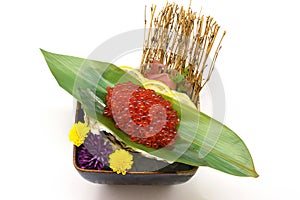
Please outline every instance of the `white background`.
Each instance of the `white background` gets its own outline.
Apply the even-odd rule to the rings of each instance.
[[[30,0],[24,1],[11,0],[0,2],[0,47],[1,125],[0,192],[0,199],[111,199],[115,200],[124,199],[198,199],[202,200],[237,199],[300,199],[299,185],[300,171],[299,158],[299,126],[300,101],[298,88],[300,84],[299,72],[299,7],[296,0],[278,1],[274,0],[228,1],[214,0],[194,1],[192,6],[196,11],[202,5],[205,13],[213,16],[228,33],[224,41],[217,68],[222,78],[226,96],[226,118],[224,122],[241,136],[251,151],[257,170],[260,175],[259,179],[234,177],[208,168],[200,168],[195,176],[187,183],[175,186],[116,186],[96,185],[86,181],[77,173],[72,164],[72,145],[68,140],[68,134],[73,122],[73,98],[59,87],[47,67],[38,48],[54,52],[82,57],[86,57],[100,44],[114,35],[134,29],[143,27],[144,5],[152,2],[144,0],[110,1],[67,1],[63,0],[39,1]],[[163,5],[164,1],[151,1]],[[189,5],[186,0],[180,4]]]

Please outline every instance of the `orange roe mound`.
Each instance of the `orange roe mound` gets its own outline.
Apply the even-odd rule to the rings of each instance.
[[[172,108],[172,104],[161,96],[156,94],[154,90],[141,88],[129,82],[130,83],[117,84],[114,88],[108,87],[107,90],[108,93],[106,97],[106,106],[104,110],[104,115],[111,118],[115,121],[115,126],[125,132],[130,137],[131,141],[136,142],[155,149],[166,146],[171,146],[174,144],[177,133],[176,126],[179,122],[177,112]]]

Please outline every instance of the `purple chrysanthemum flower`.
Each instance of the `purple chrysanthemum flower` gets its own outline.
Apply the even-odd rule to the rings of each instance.
[[[85,139],[84,144],[79,147],[78,153],[78,157],[77,161],[80,168],[87,169],[95,169],[100,170],[104,168],[104,166],[108,166],[108,158],[109,156],[113,151],[110,144],[104,140],[102,133],[100,135],[92,134],[94,133],[89,133],[88,137]]]

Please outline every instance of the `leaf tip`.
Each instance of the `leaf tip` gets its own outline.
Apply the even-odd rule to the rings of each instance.
[[[40,48],[39,49],[44,56],[46,52],[47,54],[47,51],[43,50],[45,49]]]
[[[259,175],[255,170],[253,173],[253,178],[258,178],[259,176]]]

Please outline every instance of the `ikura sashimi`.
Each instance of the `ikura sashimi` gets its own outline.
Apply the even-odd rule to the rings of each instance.
[[[124,131],[130,138],[133,141],[156,149],[167,145],[171,146],[174,143],[177,136],[176,125],[180,123],[176,111],[172,108],[172,104],[161,96],[156,94],[154,90],[141,88],[129,82],[128,83],[116,84],[114,88],[107,87],[106,106],[104,110],[104,115],[113,119],[116,127]]]
[[[138,83],[137,79],[130,75],[113,64],[108,65],[106,63],[69,56],[56,54],[42,50],[49,67],[60,86],[74,96],[82,105],[86,114],[91,117],[95,116],[97,120],[119,139],[126,144],[127,147],[131,147],[145,152],[168,162],[178,162],[194,166],[208,166],[233,175],[239,176],[258,177],[249,151],[244,143],[231,129],[194,108],[187,103],[179,104],[177,100],[171,96],[167,98],[177,112],[185,113],[185,118],[180,117],[180,127],[177,131],[179,136],[171,149],[165,148],[161,148],[157,151],[132,141],[127,134],[115,127],[115,122],[109,118],[103,115],[104,107],[107,95],[107,87],[115,88],[119,84],[124,84],[117,81],[122,77],[127,82]],[[213,141],[217,142],[204,158],[197,157],[205,142]],[[94,76],[95,70],[102,72],[102,80],[97,86],[97,91],[91,94],[90,84],[99,81],[99,78]],[[80,76],[81,82],[79,93],[72,93],[76,80],[78,80],[78,75],[84,64],[85,73]],[[185,151],[181,151],[181,144],[191,144]],[[190,137],[191,133],[195,133],[195,137]],[[120,165],[124,162],[120,159]],[[114,112],[112,108],[112,117]],[[218,134],[217,138],[213,137]],[[178,159],[177,155],[181,155]]]
[[[144,30],[144,38],[143,53],[139,67],[135,70],[128,66],[118,67],[111,63],[51,53],[41,50],[52,73],[60,86],[73,96],[81,105],[85,115],[84,124],[76,123],[68,136],[77,147],[88,146],[92,140],[95,148],[88,148],[93,149],[94,155],[89,154],[85,151],[79,151],[83,167],[88,168],[93,165],[95,170],[106,166],[114,172],[125,174],[131,167],[135,161],[131,153],[139,154],[144,157],[153,158],[168,163],[180,163],[192,166],[207,166],[235,176],[258,177],[251,155],[246,145],[239,136],[225,125],[200,111],[200,93],[210,79],[216,63],[226,31],[220,32],[220,26],[212,17],[197,13],[176,4],[167,3],[157,14],[155,4],[151,8],[150,28]],[[96,142],[90,134],[101,134],[105,140]],[[103,152],[110,152],[115,151],[109,155],[104,156]],[[122,42],[118,44],[122,49]]]

